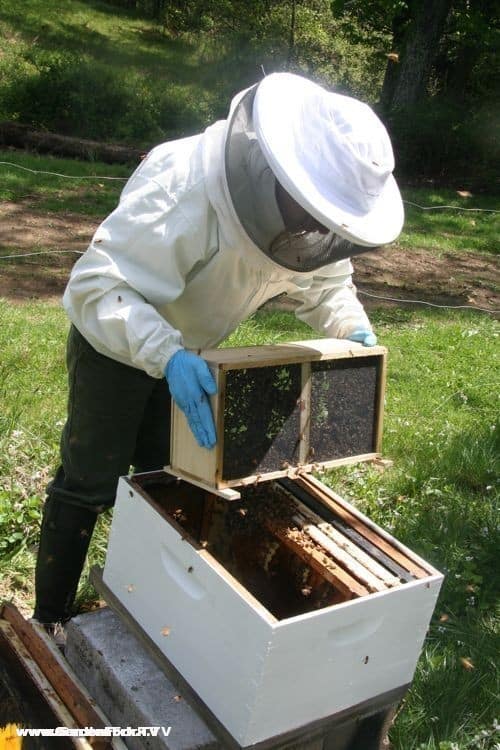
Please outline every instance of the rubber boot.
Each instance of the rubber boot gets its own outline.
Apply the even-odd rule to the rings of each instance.
[[[72,609],[79,581],[97,518],[97,513],[74,505],[67,504],[49,496],[44,507],[35,576],[35,585],[36,603],[33,617],[42,623],[66,622],[72,615]]]

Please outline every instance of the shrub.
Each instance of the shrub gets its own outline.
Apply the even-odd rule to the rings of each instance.
[[[207,125],[211,115],[210,98],[195,98],[188,88],[177,85],[159,87],[145,76],[127,73],[122,74],[114,68],[86,60],[80,56],[65,52],[47,52],[30,57],[31,67],[24,67],[19,75],[13,77],[3,92],[1,109],[5,116],[47,130],[84,138],[138,143],[147,146],[164,139],[195,131]]]

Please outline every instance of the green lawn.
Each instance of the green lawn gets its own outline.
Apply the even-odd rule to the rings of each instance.
[[[71,135],[148,145],[166,137],[195,132],[227,112],[227,103],[232,95],[261,77],[261,64],[271,70],[283,62],[281,51],[262,52],[231,33],[223,36],[204,33],[179,37],[167,33],[154,21],[143,20],[137,12],[95,0],[50,0],[24,0],[22,13],[16,0],[2,0],[0,11],[0,119],[14,119]]]
[[[405,227],[398,241],[399,246],[409,249],[413,247],[423,248],[438,256],[446,252],[465,251],[473,251],[482,253],[499,254],[500,212],[498,196],[476,195],[461,197],[458,192],[444,189],[425,189],[407,188],[403,190],[403,198],[409,203],[405,206],[406,218]],[[461,210],[448,210],[436,209],[437,206],[451,206]],[[431,207],[435,210],[423,210],[417,206]],[[473,208],[480,211],[472,211]]]
[[[498,323],[490,316],[469,312],[388,308],[370,314],[382,344],[390,348],[383,452],[395,465],[383,473],[364,465],[332,471],[321,478],[389,531],[447,575],[412,686],[391,732],[394,750],[500,750],[498,666],[500,639],[498,623],[499,518]],[[269,72],[283,64],[283,50],[264,54],[239,43],[236,35],[218,38],[208,34],[175,38],[134,14],[95,0],[24,0],[2,0],[0,11],[0,118],[33,119],[51,129],[107,140],[152,145],[171,135],[194,133],[226,112],[229,95],[259,78],[261,63]],[[33,570],[44,489],[57,464],[59,439],[65,413],[66,391],[64,353],[68,322],[60,306],[38,301],[16,304],[0,299],[0,599],[11,596],[27,615],[33,603]],[[75,180],[36,174],[0,163],[0,201],[20,202],[28,208],[60,213],[67,211],[95,218],[96,224],[115,207],[125,179],[136,165],[111,167],[6,150],[0,153],[0,162],[13,162],[30,169],[92,178]],[[497,253],[500,230],[498,212],[425,211],[407,204],[405,228],[397,244],[409,251],[420,248],[433,255],[474,251],[479,257]],[[287,312],[260,312],[239,327],[227,343],[234,345],[270,343],[316,335]],[[498,210],[498,197],[483,195],[463,196],[445,189],[403,188],[403,198],[412,203]],[[362,65],[351,80],[346,68],[365,58],[373,45],[383,50],[383,39],[335,52],[341,80],[358,82],[359,94],[378,90]],[[110,514],[101,518],[91,546],[90,564],[104,562]],[[84,579],[78,601],[86,607],[96,594]],[[56,111],[69,113],[67,121],[53,122],[58,96],[64,103]],[[0,256],[13,253],[4,243]]]
[[[383,453],[394,460],[394,467],[382,474],[367,466],[344,468],[323,476],[323,480],[350,499],[371,517],[447,575],[412,688],[391,732],[395,750],[498,750],[499,735],[493,724],[498,703],[497,653],[500,640],[495,612],[498,600],[498,468],[499,445],[498,406],[498,323],[490,316],[469,312],[388,308],[371,313],[381,343],[390,348]],[[27,614],[32,606],[34,558],[45,486],[55,468],[66,399],[64,353],[67,319],[59,306],[35,301],[18,304],[2,301],[0,309],[0,596],[12,596]],[[60,213],[69,210],[98,219],[105,216],[117,202],[124,181],[100,179],[105,176],[126,178],[133,167],[114,167],[7,151],[0,154],[0,159],[32,169],[94,178],[82,181],[37,174],[0,164],[0,200],[20,202],[26,207]],[[426,247],[434,254],[467,250],[486,255],[496,251],[498,243],[497,213],[429,212],[408,206],[404,233],[398,243],[405,248]],[[261,312],[240,326],[227,343],[233,345],[270,343],[315,335],[287,312]],[[405,199],[425,206],[445,204],[494,209],[495,199],[482,195],[462,198],[452,191],[403,190]],[[103,564],[109,523],[108,517],[102,518],[92,544],[90,562]],[[79,603],[86,606],[96,594],[84,579],[80,588]]]
[[[132,172],[135,165],[128,166],[103,164],[98,162],[84,162],[47,156],[42,156],[15,150],[0,152],[0,201],[22,202],[26,207],[57,213],[68,211],[87,216],[102,218],[114,209],[125,182]],[[68,175],[63,177],[57,175]]]
[[[498,705],[497,690],[498,621],[494,621],[498,592],[499,537],[498,532],[498,385],[495,364],[498,351],[498,325],[490,317],[467,313],[388,311],[372,314],[381,341],[390,351],[383,455],[394,459],[394,467],[382,474],[372,468],[360,466],[330,472],[322,479],[346,496],[379,523],[447,575],[413,686],[391,732],[396,750],[495,750],[499,736],[493,725]],[[0,390],[3,398],[0,418],[0,556],[1,594],[10,593],[27,611],[32,602],[33,563],[44,486],[56,465],[59,436],[65,409],[64,341],[68,324],[60,307],[38,302],[16,305],[0,303]],[[227,342],[236,346],[308,337],[314,334],[287,312],[260,312],[239,327]],[[109,520],[102,519],[92,547],[91,562],[103,563]],[[80,603],[90,602],[94,594],[84,581],[80,591]]]
[[[108,165],[97,162],[91,163],[45,156],[40,156],[12,150],[0,152],[0,200],[21,202],[28,207],[60,213],[64,211],[70,211],[98,219],[102,219],[115,207],[126,179],[136,166]],[[466,251],[494,255],[499,252],[500,218],[498,196],[478,194],[463,199],[454,191],[443,189],[420,189],[403,187],[402,192],[405,202],[406,219],[404,229],[397,244],[406,250],[415,247],[424,249],[435,255]],[[426,207],[449,205],[461,209],[480,209],[476,211],[445,210],[424,211],[411,203]],[[38,172],[52,172],[82,178],[72,179]],[[21,169],[11,164],[20,165]]]
[[[391,732],[395,750],[498,750],[499,733],[494,724],[498,700],[498,608],[499,528],[498,324],[491,316],[470,312],[389,308],[371,313],[381,343],[390,348],[383,453],[394,460],[393,468],[382,473],[364,465],[330,472],[322,479],[351,500],[371,517],[447,575],[411,691]],[[35,301],[18,304],[0,301],[0,597],[11,596],[29,614],[33,598],[33,567],[44,488],[56,466],[60,432],[64,419],[66,395],[64,348],[68,322],[60,306]],[[132,168],[82,163],[9,151],[0,154],[0,161],[11,161],[32,169],[96,177],[88,182],[34,174],[0,164],[0,200],[16,201],[51,212],[68,210],[103,218],[116,204],[123,182],[101,180],[106,176],[126,177]],[[475,249],[477,253],[490,253],[497,243],[496,214],[429,213],[410,208],[401,244],[411,252],[412,242],[432,253]],[[286,312],[260,312],[239,327],[227,343],[232,345],[259,344],[315,336]],[[425,205],[448,203],[485,208],[494,208],[494,200],[486,195],[464,199],[448,191],[403,190],[406,199]],[[92,544],[90,562],[103,563],[110,519],[102,518]],[[84,580],[79,595],[80,604],[88,604],[96,594]],[[465,239],[465,229],[472,220],[476,229]]]

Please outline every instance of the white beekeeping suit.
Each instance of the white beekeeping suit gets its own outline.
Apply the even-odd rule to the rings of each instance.
[[[62,301],[73,324],[68,334],[68,415],[61,437],[61,463],[47,488],[35,576],[35,618],[50,628],[72,617],[74,600],[97,515],[114,504],[117,480],[133,466],[138,473],[156,471],[167,463],[170,452],[170,417],[172,400],[182,410],[199,445],[210,451],[218,441],[209,399],[217,388],[208,366],[195,350],[215,346],[268,299],[284,292],[299,303],[295,314],[323,335],[351,339],[370,347],[376,339],[352,284],[350,255],[395,240],[403,221],[402,202],[394,180],[392,151],[386,130],[369,107],[353,99],[332,93],[305,79],[291,74],[273,74],[235,98],[227,121],[217,122],[202,134],[157,146],[127,182],[116,210],[99,226],[86,253],[75,265]]]
[[[345,338],[357,330],[371,331],[371,325],[352,287],[352,264],[346,255],[391,241],[400,231],[403,219],[402,204],[391,174],[393,162],[387,133],[370,109],[358,101],[329,92],[304,79],[288,74],[274,74],[234,99],[228,120],[217,122],[200,135],[163,144],[152,150],[127,182],[116,210],[99,226],[88,249],[75,266],[62,301],[72,322],[97,351],[160,379],[171,356],[181,349],[199,349],[216,346],[241,322],[272,297],[284,293],[299,303],[295,315],[324,336]],[[327,154],[330,122],[334,113],[360,109],[383,129],[376,159],[359,147],[353,156],[353,138],[339,118],[332,158]],[[276,177],[299,204],[330,231],[327,238],[316,233],[287,236],[277,204],[274,188]],[[381,221],[379,193],[387,193],[390,185],[392,212]],[[371,173],[359,176],[371,157]],[[304,120],[304,97],[311,104]],[[273,242],[274,232],[286,242]]]

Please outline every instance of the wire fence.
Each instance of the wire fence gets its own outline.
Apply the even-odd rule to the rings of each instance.
[[[384,296],[365,291],[357,287],[358,293],[364,296],[381,300],[394,302],[400,304],[418,304],[435,308],[448,309],[470,309],[491,314],[499,314],[500,310],[491,310],[473,305],[446,305],[429,302],[424,300],[408,299]],[[71,180],[108,180],[126,182],[129,178],[123,177],[88,175],[69,175],[56,172],[41,170],[35,170],[12,162],[0,161],[0,165],[12,167],[35,174],[48,175]],[[424,206],[408,200],[402,200],[406,205],[410,205],[423,211],[440,210],[452,210],[490,213],[499,214],[500,210],[469,207],[464,207],[448,205]],[[0,261],[12,260],[34,256],[55,255],[70,253],[82,255],[84,251],[70,250],[45,250],[36,252],[5,255],[0,255]]]

